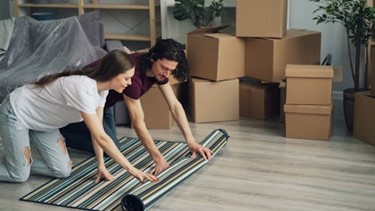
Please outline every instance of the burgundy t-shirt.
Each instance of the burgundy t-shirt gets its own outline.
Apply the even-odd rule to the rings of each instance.
[[[134,53],[129,56],[134,60],[135,64],[135,73],[131,80],[132,80],[132,84],[130,86],[126,87],[124,91],[120,94],[113,90],[110,90],[106,100],[106,104],[105,107],[107,108],[112,106],[116,103],[120,101],[123,101],[123,98],[122,94],[124,94],[131,98],[136,99],[138,99],[150,89],[155,83],[160,84],[164,84],[168,83],[169,79],[168,78],[161,82],[157,82],[155,78],[153,77],[147,77],[144,71],[141,70],[140,60],[143,54],[144,53]],[[87,66],[92,67],[92,65],[100,65],[100,61],[101,60],[97,61]]]

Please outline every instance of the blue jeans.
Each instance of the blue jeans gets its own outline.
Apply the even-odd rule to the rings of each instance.
[[[88,128],[84,122],[80,122],[78,123],[74,123],[70,124],[65,127],[60,129],[61,134],[65,137],[66,144],[68,147],[89,152],[94,154],[94,151],[90,132]],[[116,127],[114,119],[114,114],[113,107],[104,109],[103,120],[103,126],[105,131],[112,139],[118,148],[120,148],[120,144],[116,134]]]
[[[15,182],[22,182],[26,181],[31,173],[60,178],[68,177],[71,172],[71,163],[69,155],[66,149],[64,141],[60,138],[60,134],[58,130],[50,131],[37,131],[28,129],[18,120],[9,101],[9,96],[4,99],[4,100],[0,106],[0,133],[1,143],[3,147],[1,154],[2,156],[0,162],[0,181]],[[30,144],[31,143],[37,148],[43,159],[33,159],[31,155]]]

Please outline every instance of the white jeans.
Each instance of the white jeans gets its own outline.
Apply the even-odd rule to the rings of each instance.
[[[69,155],[65,146],[65,142],[60,139],[60,134],[58,129],[51,131],[37,131],[28,129],[24,127],[15,114],[9,101],[9,95],[4,100],[0,106],[0,131],[1,143],[3,146],[3,150],[0,154],[0,181],[15,182],[23,182],[27,180],[31,172],[36,174],[40,174],[60,178],[69,177],[71,170],[71,163]],[[30,140],[40,153],[43,159],[31,159]]]

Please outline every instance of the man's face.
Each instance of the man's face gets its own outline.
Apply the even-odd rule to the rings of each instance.
[[[155,61],[154,61],[151,68],[151,71],[153,75],[156,79],[158,81],[163,81],[170,76],[177,67],[178,63],[178,62],[166,59],[159,59]]]

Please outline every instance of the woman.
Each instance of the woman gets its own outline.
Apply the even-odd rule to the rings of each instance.
[[[103,109],[109,89],[121,93],[131,82],[131,78],[134,74],[134,63],[128,55],[121,51],[112,51],[103,58],[98,68],[85,68],[81,71],[66,71],[61,73],[45,76],[33,84],[23,86],[10,93],[0,106],[0,134],[5,153],[4,161],[0,163],[0,181],[17,182],[23,182],[28,179],[30,172],[60,178],[69,177],[72,165],[65,146],[65,142],[58,129],[70,123],[84,121],[91,134],[98,163],[98,173],[96,181],[103,179],[112,180],[113,176],[108,172],[104,164],[103,150],[130,173],[142,182],[146,179],[153,181],[157,181],[156,177],[136,169],[121,153],[111,139],[105,132],[102,125]],[[34,142],[44,160],[33,160],[30,152],[30,142]]]
[[[157,175],[169,167],[169,164],[156,146],[153,139],[146,126],[144,119],[144,114],[140,99],[144,94],[148,92],[153,85],[157,84],[163,96],[169,107],[169,109],[182,133],[191,152],[194,158],[198,153],[205,159],[210,159],[213,153],[207,148],[199,144],[194,137],[191,130],[184,110],[181,104],[175,95],[169,82],[169,78],[172,74],[176,78],[182,81],[186,80],[188,72],[188,62],[185,55],[183,47],[181,44],[172,39],[162,39],[157,42],[155,46],[148,51],[143,53],[134,53],[130,55],[135,62],[135,73],[132,79],[132,83],[127,89],[122,92],[118,92],[110,91],[107,99],[104,117],[107,121],[104,123],[109,131],[114,131],[115,135],[114,115],[106,111],[112,109],[116,102],[122,101],[126,104],[131,120],[132,125],[137,135],[152,157],[155,162],[155,166],[151,174]],[[67,144],[69,147],[92,152],[94,148],[90,137],[84,124],[70,124],[60,130],[67,139]],[[100,60],[88,65],[94,67],[100,64]],[[77,139],[82,140],[79,144],[73,140]]]

